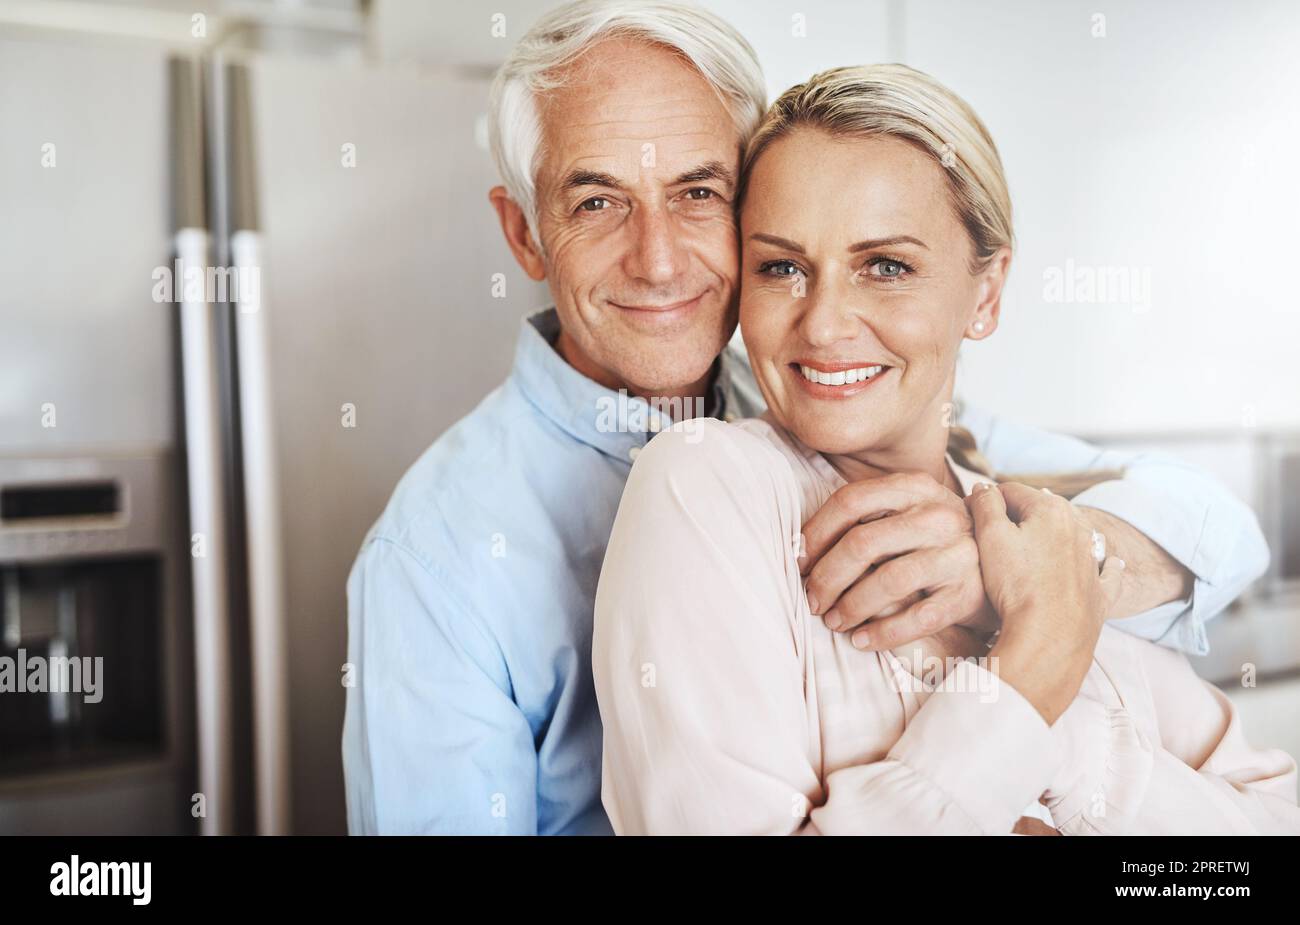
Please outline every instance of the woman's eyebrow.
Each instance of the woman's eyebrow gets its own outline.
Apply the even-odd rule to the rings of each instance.
[[[928,246],[917,238],[907,235],[900,235],[868,240],[855,243],[849,247],[848,251],[852,253],[905,243],[911,243],[928,250]],[[805,249],[798,243],[781,237],[764,233],[755,233],[750,235],[750,240],[766,243],[802,254],[806,253]]]
[[[807,253],[801,244],[773,235],[762,233],[755,233],[750,235],[750,240],[769,244],[801,254]]]
[[[901,235],[883,238],[866,240],[853,244],[847,250],[852,253],[905,243],[910,243],[928,250],[928,246],[918,239],[908,235]]]

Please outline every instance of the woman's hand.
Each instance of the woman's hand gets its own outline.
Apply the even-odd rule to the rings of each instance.
[[[989,656],[997,658],[997,673],[1033,704],[1051,725],[1075,697],[1091,663],[1093,652],[1109,607],[1118,594],[1122,559],[1108,558],[1099,574],[1092,552],[1092,533],[1077,517],[1066,499],[1016,483],[978,487],[966,500],[972,514],[985,590],[1002,623],[1002,631]]]

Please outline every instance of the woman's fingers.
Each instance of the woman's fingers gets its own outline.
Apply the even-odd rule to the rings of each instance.
[[[1112,613],[1121,593],[1123,571],[1125,567],[1125,561],[1119,557],[1111,556],[1104,560],[1100,575],[1100,582],[1106,607],[1106,615]]]
[[[1015,526],[1008,517],[1008,509],[1003,493],[994,486],[987,483],[978,483],[965,501],[971,514],[977,543],[982,549],[989,543],[1005,542]]]
[[[998,486],[1005,500],[1008,515],[1017,525],[1054,509],[1061,509],[1069,503],[1066,499],[1041,489],[1035,489],[1021,483],[1013,482],[1004,482]]]

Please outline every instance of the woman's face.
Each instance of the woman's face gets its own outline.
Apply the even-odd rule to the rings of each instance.
[[[930,428],[929,446],[945,444],[957,351],[963,336],[986,337],[996,326],[999,296],[1010,252],[1001,252],[981,274],[970,273],[971,241],[952,207],[945,171],[933,159],[909,143],[891,137],[837,138],[819,130],[802,128],[776,141],[761,155],[752,172],[741,219],[743,246],[740,305],[742,332],[761,391],[774,415],[807,446],[825,453],[889,457]]]

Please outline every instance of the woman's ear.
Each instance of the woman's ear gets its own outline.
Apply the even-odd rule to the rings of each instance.
[[[530,232],[527,220],[520,206],[511,198],[503,186],[496,186],[489,191],[489,199],[498,216],[507,243],[520,266],[531,279],[538,281],[545,279],[545,264],[540,251]]]
[[[974,313],[967,325],[965,336],[973,340],[978,340],[988,337],[996,330],[1000,314],[1000,301],[1008,272],[1011,256],[1011,248],[1002,246],[989,260],[978,276],[977,302]]]

